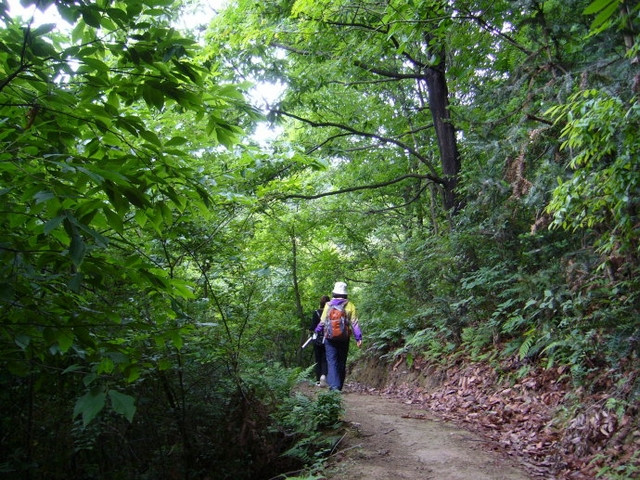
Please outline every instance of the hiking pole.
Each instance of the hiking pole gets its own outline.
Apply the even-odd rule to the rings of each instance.
[[[314,336],[312,336],[314,335],[310,336],[307,340],[301,347],[301,349],[304,349],[311,341],[312,339],[313,341]]]

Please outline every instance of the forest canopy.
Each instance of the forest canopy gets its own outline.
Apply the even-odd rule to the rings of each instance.
[[[616,416],[620,428],[638,415],[640,327],[640,209],[639,5],[627,0],[267,0],[232,0],[200,16],[184,16],[202,4],[174,0],[22,1],[27,16],[17,16],[0,0],[0,340],[2,431],[0,471],[9,478],[271,478],[293,466],[311,464],[322,440],[313,436],[325,409],[290,394],[298,379],[308,377],[309,351],[302,350],[312,309],[337,280],[346,281],[360,313],[365,345],[352,359],[364,357],[383,363],[419,358],[441,364],[461,358],[493,364],[516,359],[517,374],[560,367],[577,391],[609,391],[602,407]],[[53,7],[68,26],[32,22],[28,12]],[[633,462],[621,452],[603,466],[631,472]],[[576,416],[586,408],[577,394],[569,408]],[[585,437],[572,446],[594,456]],[[254,134],[272,127],[269,139]]]

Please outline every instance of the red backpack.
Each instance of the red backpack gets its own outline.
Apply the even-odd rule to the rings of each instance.
[[[351,327],[345,309],[347,302],[337,305],[330,305],[324,321],[324,337],[331,340],[338,341],[345,341],[349,340],[351,332]]]

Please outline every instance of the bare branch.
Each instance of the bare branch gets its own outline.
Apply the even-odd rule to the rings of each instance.
[[[420,160],[424,164],[427,166],[431,173],[431,177],[438,183],[442,183],[442,179],[439,179],[438,175],[428,158],[421,154],[414,148],[407,144],[396,139],[368,132],[359,131],[349,126],[333,122],[318,122],[308,119],[278,109],[272,111],[274,113],[290,117],[308,124],[313,127],[334,127],[349,132],[354,135],[363,137],[376,139],[383,143],[387,143],[395,145],[406,151]]]
[[[365,213],[369,214],[373,214],[382,213],[388,211],[394,210],[405,207],[416,201],[420,198],[422,194],[428,186],[428,184],[423,185],[416,195],[416,196],[404,203],[403,204],[376,210],[370,210]]]
[[[554,125],[554,122],[540,117],[536,116],[532,114],[528,114],[526,115],[527,119],[543,123],[550,125]]]
[[[327,84],[335,84],[344,86],[348,87],[358,85],[368,85],[400,81],[404,79],[401,78],[381,78],[383,79],[367,80],[361,80],[357,81],[349,82],[334,80],[328,81]]]
[[[419,73],[408,73],[406,74],[384,69],[376,68],[364,62],[358,61],[353,61],[354,65],[360,68],[369,72],[389,78],[398,79],[404,79],[425,80],[426,78],[425,74]],[[415,64],[421,64],[413,59],[410,60]]]
[[[326,144],[337,138],[349,136],[351,134],[349,133],[343,133],[339,134],[330,136],[327,138],[322,142],[309,149],[305,152],[308,155],[319,149]]]
[[[402,136],[409,135],[413,135],[421,131],[429,129],[434,128],[434,125],[435,124],[431,123],[426,125],[421,126],[409,131],[400,133],[399,135]]]
[[[362,190],[370,190],[384,187],[403,181],[410,178],[427,179],[435,183],[442,183],[442,180],[427,174],[407,174],[388,181],[375,184],[357,186],[328,192],[312,195],[292,194],[281,197],[284,199],[302,199],[311,200],[329,196],[342,194]]]
[[[457,19],[465,20],[466,19],[475,21],[482,28],[488,32],[503,38],[509,43],[524,53],[528,55],[532,55],[536,52],[529,50],[517,42],[517,41],[507,34],[501,31],[496,27],[490,24],[485,20],[478,15],[475,15],[467,11],[465,16],[454,17]]]

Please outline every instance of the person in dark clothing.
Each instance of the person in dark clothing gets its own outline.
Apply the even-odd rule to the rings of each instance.
[[[309,329],[314,337],[314,348],[315,360],[316,386],[325,387],[327,386],[326,380],[327,372],[327,363],[324,342],[322,333],[316,333],[316,329],[320,321],[326,303],[330,300],[329,296],[323,295],[320,300],[320,308],[313,312]]]

